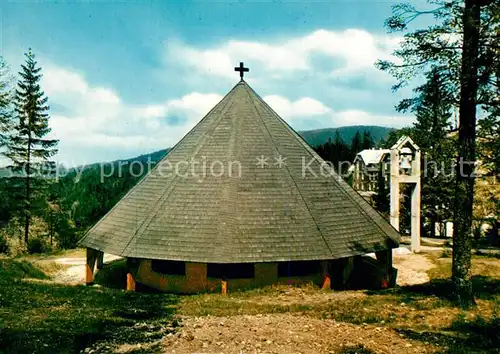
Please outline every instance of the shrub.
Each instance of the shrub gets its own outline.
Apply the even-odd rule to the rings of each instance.
[[[33,238],[28,241],[27,248],[28,252],[32,254],[36,254],[43,253],[47,251],[47,247],[45,243],[39,238]]]
[[[0,253],[7,253],[9,248],[8,245],[7,239],[5,235],[1,234],[0,235]]]

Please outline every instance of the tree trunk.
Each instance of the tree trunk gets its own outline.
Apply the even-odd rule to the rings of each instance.
[[[30,161],[31,155],[31,137],[29,134],[28,139],[27,160],[25,169],[26,175],[26,185],[25,208],[25,219],[24,232],[25,230],[24,239],[26,247],[28,246],[29,237],[30,217],[31,209],[30,205],[31,191],[30,187],[31,169],[31,165]]]
[[[458,299],[462,307],[467,308],[475,304],[472,291],[471,270],[471,257],[472,223],[474,188],[475,142],[476,136],[476,99],[478,88],[477,76],[478,70],[478,62],[480,14],[480,6],[477,0],[465,0],[465,5],[463,19],[464,27],[460,82],[461,86],[459,114],[459,133],[457,167],[454,209],[453,257],[452,278]]]
[[[430,236],[431,238],[435,238],[436,236],[436,231],[435,233],[437,219],[435,215],[436,214],[432,214],[430,218],[431,229],[430,230]]]

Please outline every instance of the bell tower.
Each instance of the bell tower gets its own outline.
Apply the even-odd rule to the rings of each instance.
[[[418,253],[420,249],[420,226],[421,204],[421,153],[419,147],[407,136],[402,136],[397,143],[392,146],[390,150],[390,224],[399,231],[400,227],[399,223],[400,207],[400,184],[405,183],[411,185],[411,250]]]

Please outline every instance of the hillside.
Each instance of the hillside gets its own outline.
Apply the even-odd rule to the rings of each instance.
[[[363,131],[368,131],[371,135],[375,143],[376,143],[385,138],[393,128],[378,126],[366,126],[361,125],[357,126],[347,126],[335,128],[328,128],[315,130],[303,131],[298,132],[311,146],[316,147],[327,142],[330,137],[333,141],[337,130],[345,143],[350,143],[355,134],[359,131],[362,135]]]
[[[375,143],[387,137],[389,133],[393,128],[378,126],[366,126],[360,125],[358,126],[347,126],[335,128],[328,128],[315,130],[301,131],[298,132],[310,146],[316,147],[327,142],[329,138],[334,139],[337,131],[345,142],[349,144],[357,131],[361,133],[368,131],[373,139]],[[134,162],[132,161],[147,162],[149,158],[154,162],[159,162],[168,152],[171,148],[167,148],[146,154],[119,161]]]
[[[167,148],[150,153],[141,155],[124,160],[121,161],[125,161],[128,162],[138,161],[142,163],[150,161],[156,163],[160,161],[168,152],[171,148]]]

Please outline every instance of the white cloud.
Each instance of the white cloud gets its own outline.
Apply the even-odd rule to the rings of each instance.
[[[332,110],[320,102],[312,98],[306,97],[293,102],[284,97],[276,95],[270,95],[263,98],[278,114],[286,119],[292,119],[298,117],[310,117],[328,114]]]
[[[215,94],[205,94],[194,92],[177,99],[171,99],[159,104],[131,105],[123,102],[117,94],[111,89],[103,87],[91,87],[82,75],[63,68],[52,66],[46,68],[42,84],[46,93],[50,98],[50,103],[54,103],[61,108],[59,113],[53,113],[50,120],[52,131],[51,136],[60,140],[60,152],[58,159],[62,162],[71,165],[94,162],[97,157],[89,157],[94,160],[87,160],[88,156],[84,156],[85,148],[120,149],[124,150],[124,156],[117,156],[113,158],[132,156],[141,150],[151,151],[172,146],[198,122],[223,96]],[[176,124],[168,124],[166,118],[174,115],[177,119]]]
[[[284,119],[288,121],[298,130],[305,130],[317,128],[334,127],[354,125],[376,125],[394,127],[401,127],[411,125],[415,117],[404,115],[384,115],[374,114],[360,110],[350,110],[336,111],[332,108],[327,106],[321,102],[311,98],[303,98],[296,101],[291,101],[282,96],[273,95],[264,97],[264,100]],[[315,123],[315,127],[310,125]]]
[[[362,125],[376,125],[390,127],[395,127],[399,128],[411,125],[414,120],[414,116],[400,115],[386,115],[372,114],[368,112],[357,110],[345,110],[347,111],[334,112],[332,115],[332,119],[336,127],[337,126]]]
[[[234,74],[230,68],[240,61],[244,61],[258,67],[261,75],[268,78],[270,74],[280,78],[280,73],[296,71],[310,71],[315,70],[312,60],[315,55],[326,56],[334,68],[331,73],[335,75],[352,73],[375,72],[374,64],[377,59],[385,59],[390,58],[392,52],[398,45],[400,38],[388,35],[377,35],[361,29],[348,29],[343,31],[335,31],[319,30],[297,38],[291,39],[274,40],[267,43],[253,41],[231,40],[216,47],[202,49],[194,48],[177,41],[167,42],[167,55],[170,60],[177,61],[188,67],[197,69],[204,74],[234,79]],[[261,76],[252,74],[252,78]]]
[[[399,42],[399,38],[386,35],[378,35],[359,29],[350,29],[342,31],[319,30],[296,38],[267,39],[263,41],[230,40],[217,45],[201,48],[187,45],[180,41],[167,42],[168,69],[175,73],[169,77],[188,82],[190,87],[205,91],[167,97],[164,101],[133,104],[125,102],[113,88],[93,85],[87,81],[83,74],[48,63],[44,64],[44,74],[42,86],[54,108],[50,122],[53,129],[52,136],[61,140],[59,160],[71,164],[91,163],[95,161],[123,158],[172,146],[200,120],[222,97],[223,89],[229,81],[234,82],[237,77],[232,68],[242,60],[251,67],[250,84],[258,83],[259,90],[267,88],[269,94],[263,99],[297,130],[349,125],[362,125],[373,124],[399,127],[411,123],[411,117],[370,113],[371,105],[379,103],[381,97],[387,98],[389,93],[373,91],[366,87],[355,87],[360,82],[379,82],[387,79],[387,75],[377,71],[373,64],[378,58],[387,59]],[[325,74],[319,74],[317,65],[321,66]],[[95,156],[96,152],[103,151],[103,155]]]

